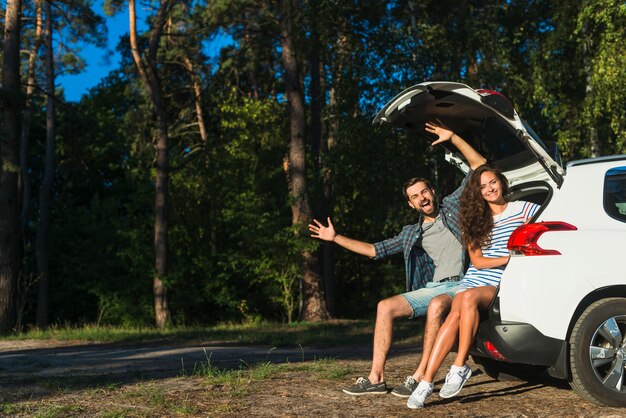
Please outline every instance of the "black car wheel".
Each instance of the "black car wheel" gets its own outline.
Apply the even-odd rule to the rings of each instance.
[[[570,384],[581,396],[596,404],[614,406],[626,406],[626,368],[626,298],[609,298],[600,300],[590,305],[583,313],[575,324],[570,339],[570,363],[572,375]]]

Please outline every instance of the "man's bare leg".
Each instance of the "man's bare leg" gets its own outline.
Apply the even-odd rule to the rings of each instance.
[[[418,367],[413,376],[416,382],[420,382],[424,374],[439,330],[450,310],[452,302],[452,297],[446,294],[443,294],[432,299],[428,306],[423,339],[423,347],[422,356]]]
[[[378,303],[373,345],[373,357],[371,370],[368,377],[371,383],[375,384],[384,381],[384,370],[387,356],[392,343],[393,331],[393,322],[396,318],[403,317],[409,318],[413,315],[413,310],[405,298],[401,295],[397,295],[383,300]]]

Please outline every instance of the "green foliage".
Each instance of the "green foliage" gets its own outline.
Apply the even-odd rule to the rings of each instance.
[[[173,179],[171,248],[176,248],[173,259],[172,273],[168,279],[168,286],[176,289],[172,296],[172,303],[176,308],[178,323],[235,319],[272,318],[282,315],[289,317],[290,313],[283,311],[292,309],[282,301],[290,302],[293,297],[289,281],[294,274],[293,261],[283,256],[285,250],[289,250],[289,243],[284,241],[285,234],[279,232],[288,226],[288,219],[284,218],[286,193],[280,163],[285,148],[280,129],[281,106],[274,101],[244,98],[232,90],[220,102],[218,124],[214,127],[218,132],[207,147],[205,153],[185,169],[175,173]],[[289,295],[280,295],[287,285]],[[216,310],[222,312],[219,317],[212,316]]]
[[[624,61],[626,10],[623,2],[598,0],[574,5],[568,2],[557,2],[547,23],[545,42],[533,55],[534,70],[532,87],[534,91],[533,100],[543,104],[542,117],[548,120],[566,159],[621,153],[625,152],[624,131],[626,124],[624,105],[626,97]]]
[[[55,199],[58,203],[54,209],[54,221],[51,228],[51,269],[55,282],[51,298],[52,310],[57,321],[90,322],[135,325],[152,323],[150,255],[151,251],[151,186],[148,172],[138,169],[144,155],[133,151],[133,137],[128,135],[131,129],[125,129],[125,116],[136,103],[126,99],[127,81],[116,77],[111,77],[94,90],[93,98],[85,99],[79,104],[63,108],[63,122],[58,129],[58,184]]]
[[[452,191],[461,178],[443,162],[442,152],[418,138],[369,124],[377,110],[402,89],[425,80],[445,79],[503,91],[543,140],[556,140],[566,159],[626,152],[626,5],[615,0],[535,2],[521,1],[357,1],[310,0],[294,8],[294,45],[306,102],[307,180],[313,218],[332,217],[338,232],[371,243],[394,235],[417,217],[404,200],[399,186],[415,175],[432,177],[441,196]],[[318,250],[319,243],[309,238],[305,225],[293,227],[283,164],[289,130],[281,68],[279,18],[276,5],[255,0],[174,2],[159,52],[158,70],[168,114],[170,158],[169,258],[166,282],[174,326],[209,324],[231,321],[262,327],[266,320],[294,321],[300,308],[301,252]],[[155,117],[131,58],[128,39],[122,37],[118,49],[122,55],[121,65],[78,103],[59,105],[56,177],[50,247],[52,321],[58,324],[145,325],[153,322],[154,147]],[[372,317],[378,300],[405,290],[402,256],[376,262],[335,247],[333,285],[337,317],[350,318]],[[104,38],[103,20],[83,0],[57,4],[55,26],[63,35],[58,55],[61,71],[79,70],[83,64],[75,41],[81,39],[98,45]],[[32,140],[27,149],[33,190],[38,190],[44,157],[37,144],[45,134],[44,97],[35,95]],[[36,195],[24,233],[23,277],[35,277],[34,248],[37,220]],[[27,2],[24,11],[24,47],[32,43],[33,2]],[[194,86],[199,88],[207,136],[199,137]],[[24,323],[33,323],[36,304],[34,286],[27,295]],[[215,57],[206,56],[210,42],[218,36],[232,39]],[[270,330],[259,339],[279,344],[294,340],[291,331],[272,335]],[[319,105],[321,143],[313,143],[313,104]],[[106,14],[122,13],[128,2],[105,1]],[[240,331],[223,331],[235,340],[251,341]]]

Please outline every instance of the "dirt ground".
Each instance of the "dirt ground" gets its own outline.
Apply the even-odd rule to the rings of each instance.
[[[626,409],[600,407],[584,401],[564,382],[547,377],[535,382],[512,381],[508,382],[493,381],[470,362],[474,374],[459,396],[448,400],[439,398],[436,391],[427,401],[426,408],[418,411],[408,410],[406,400],[390,395],[350,396],[342,393],[341,388],[354,382],[357,377],[368,373],[371,353],[369,347],[335,347],[322,349],[307,347],[280,348],[230,345],[205,341],[179,343],[166,341],[131,346],[115,344],[88,344],[72,342],[22,341],[18,342],[0,342],[0,416],[90,417],[181,416],[190,417],[223,416],[318,417],[491,416],[561,416],[626,417]],[[256,379],[245,378],[225,383],[215,383],[205,377],[190,374],[194,366],[210,364],[222,370],[260,363],[269,364],[288,364],[294,366],[278,370]],[[420,350],[413,344],[394,348],[388,362],[386,379],[389,386],[397,385],[415,368]],[[350,371],[339,379],[321,377],[304,366],[322,358],[333,359],[331,367]],[[436,388],[440,387],[451,360],[450,355],[437,377]]]

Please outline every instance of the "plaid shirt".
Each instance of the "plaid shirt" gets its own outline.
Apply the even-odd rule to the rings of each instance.
[[[395,237],[374,243],[376,254],[375,259],[382,259],[394,254],[402,252],[405,260],[406,292],[425,287],[426,283],[431,281],[434,274],[435,267],[431,258],[421,246],[423,216],[421,213],[417,224],[404,226],[401,232]],[[472,171],[470,171],[466,176],[459,187],[451,194],[443,199],[438,208],[444,224],[452,233],[461,244],[462,242],[460,228],[460,197]],[[462,269],[459,274],[461,278],[467,266],[468,257],[464,250],[463,255]]]

